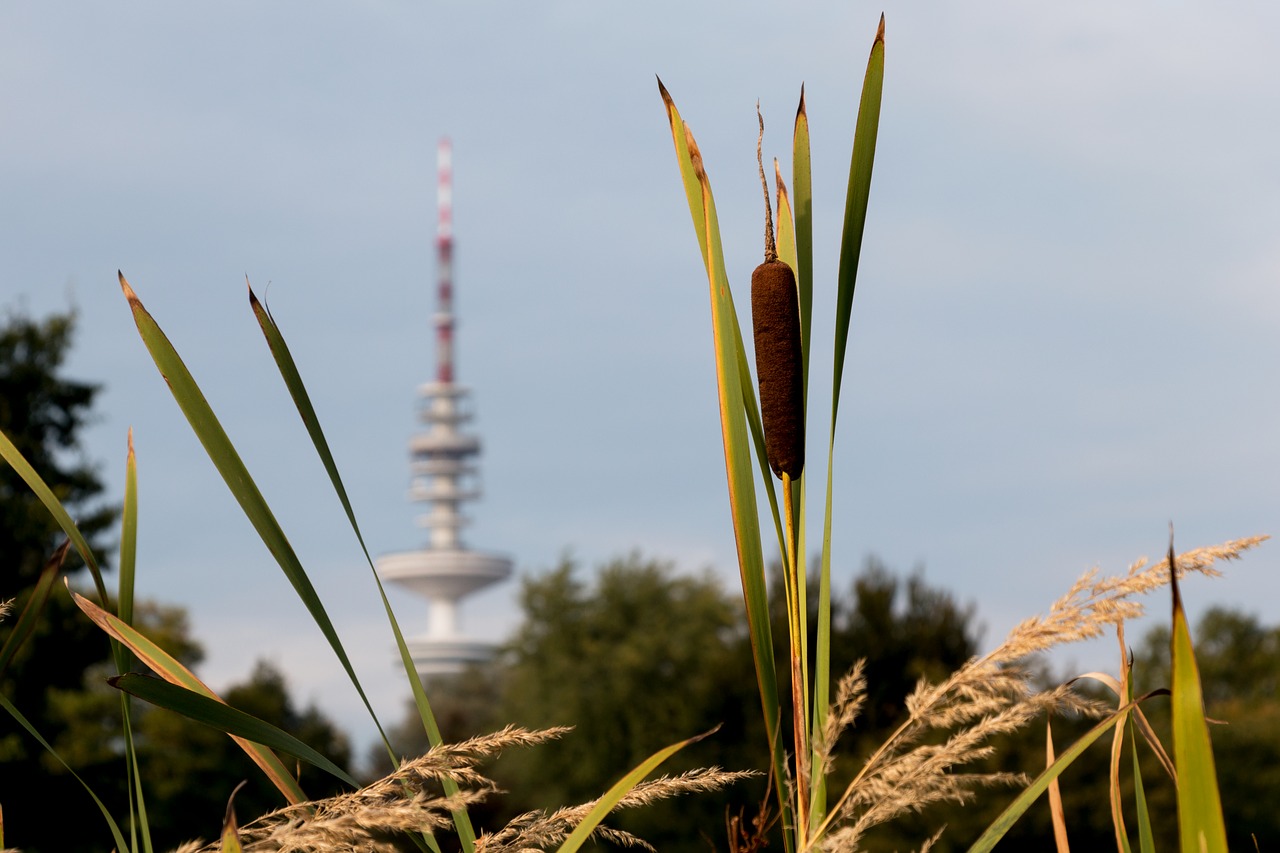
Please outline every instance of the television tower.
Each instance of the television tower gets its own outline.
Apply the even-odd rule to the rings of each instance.
[[[462,598],[510,576],[513,562],[505,556],[469,550],[459,534],[467,520],[460,510],[462,503],[479,498],[478,470],[473,461],[480,453],[480,439],[461,428],[472,418],[468,387],[455,384],[452,260],[453,251],[451,146],[447,138],[440,141],[438,151],[437,312],[434,318],[437,351],[435,380],[419,386],[420,418],[426,428],[410,439],[411,475],[410,499],[431,506],[417,521],[428,530],[428,542],[422,550],[389,554],[377,560],[377,568],[382,577],[428,599],[427,631],[406,641],[421,677],[460,672],[467,664],[487,661],[495,650],[491,644],[466,638],[460,631],[457,609]]]

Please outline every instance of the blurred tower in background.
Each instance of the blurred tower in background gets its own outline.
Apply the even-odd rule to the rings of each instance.
[[[480,453],[480,440],[463,429],[471,419],[470,388],[454,384],[454,329],[452,273],[451,148],[447,138],[439,143],[438,234],[438,310],[435,316],[437,365],[435,381],[423,384],[417,389],[422,401],[419,415],[426,428],[410,440],[412,487],[410,497],[431,507],[418,521],[429,533],[427,545],[421,550],[384,555],[376,563],[381,576],[428,599],[427,631],[406,640],[421,677],[459,672],[466,664],[488,660],[495,650],[491,644],[468,639],[459,629],[458,606],[462,598],[510,576],[513,565],[508,557],[468,550],[459,532],[467,521],[459,507],[480,495],[476,458]]]

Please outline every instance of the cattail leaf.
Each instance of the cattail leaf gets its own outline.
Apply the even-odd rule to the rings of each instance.
[[[868,63],[860,101],[848,182],[838,273],[832,411],[832,423],[835,423],[848,338],[850,319],[866,217],[878,131],[884,70],[884,20],[882,16]]]
[[[388,621],[393,633],[408,683],[430,744],[437,747],[443,743],[441,732],[410,652],[365,542],[336,463],[295,361],[277,324],[267,307],[259,301],[249,286],[249,301],[282,378],[326,471],[364,555],[380,595]],[[467,853],[474,849],[475,831],[464,808],[453,813],[455,829]],[[383,741],[394,765],[398,766],[400,758],[379,726]],[[447,796],[454,796],[459,790],[455,781],[447,779],[442,782]]]
[[[794,273],[797,263],[796,235],[794,225],[794,214],[792,209],[787,186],[782,177],[778,160],[774,158],[773,162],[775,175],[777,219],[776,251],[779,259],[788,265]]]
[[[1077,740],[1040,774],[1012,802],[968,849],[970,853],[989,853],[1014,824],[1047,789],[1049,785],[1091,745],[1117,724],[1121,714],[1131,709],[1133,705],[1124,705],[1115,713],[1102,720]]]
[[[293,548],[250,474],[189,371],[161,329],[148,312],[121,273],[119,279],[142,339],[180,408],[237,502],[284,573],[338,658],[375,724],[381,726],[329,616]]]
[[[323,755],[294,736],[267,722],[201,693],[152,677],[136,673],[130,673],[107,679],[110,685],[128,694],[223,732],[291,755],[331,774],[354,788],[361,788],[360,783],[352,776]]]
[[[73,600],[88,617],[110,636],[131,650],[143,663],[168,682],[188,689],[219,702],[223,701],[185,666],[140,632],[80,595],[71,592]],[[233,739],[263,771],[290,803],[304,802],[307,798],[289,772],[275,755],[269,749],[232,734]]]
[[[1200,678],[1190,632],[1178,587],[1176,561],[1171,544],[1168,557],[1173,601],[1173,618],[1171,642],[1172,676],[1171,695],[1174,759],[1177,775],[1177,798],[1180,841],[1182,853],[1225,853],[1228,848],[1210,736],[1204,710]]]
[[[11,702],[0,692],[0,706],[23,728],[73,777],[79,782],[97,806],[107,823],[116,845],[116,850],[121,851],[131,849],[126,843],[118,825],[102,801],[88,784],[61,756],[54,748]]]
[[[776,780],[786,779],[784,750],[781,745],[780,706],[769,618],[768,599],[747,424],[752,420],[754,401],[742,338],[726,274],[714,202],[700,152],[666,88],[659,82],[659,90],[665,105],[681,176],[707,274],[710,292],[718,397],[730,501],[744,600],[765,725],[771,735],[771,752]],[[785,554],[785,546],[761,437],[753,442],[757,461],[769,486],[779,542]],[[783,783],[775,785],[784,824],[789,820],[790,804]]]
[[[583,820],[565,840],[558,849],[556,853],[576,853],[604,819],[632,789],[641,782],[660,765],[677,752],[689,745],[704,738],[712,732],[708,732],[666,747],[651,755],[615,783],[596,803]]]
[[[806,399],[811,336],[813,300],[813,234],[811,162],[809,128],[805,103],[804,88],[802,84],[793,133],[792,170],[792,186],[793,196],[789,201],[793,208],[791,214],[794,225],[795,259],[794,264],[789,260],[796,274],[804,354]]]
[[[818,622],[816,640],[812,731],[822,731],[829,707],[830,675],[831,546],[833,509],[834,447],[839,399],[848,338],[851,311],[867,209],[878,129],[884,72],[884,18],[882,14],[869,57],[859,103],[847,190],[838,273],[835,321],[835,347],[823,533],[819,578]],[[802,335],[805,342],[805,380],[807,385],[812,306],[812,206],[808,118],[802,89],[793,142],[793,157],[798,265],[797,271],[802,313]],[[820,793],[817,775],[820,768],[814,763],[814,801]],[[815,816],[823,811],[820,804],[814,810]]]

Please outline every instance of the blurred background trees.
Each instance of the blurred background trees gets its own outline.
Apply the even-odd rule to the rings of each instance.
[[[429,684],[429,696],[447,739],[454,740],[507,725],[576,727],[558,743],[505,755],[489,770],[507,792],[487,805],[477,824],[492,827],[516,813],[592,800],[641,759],[673,741],[719,727],[716,733],[680,754],[669,772],[712,764],[735,770],[769,766],[739,593],[722,587],[713,574],[678,574],[669,563],[632,553],[589,573],[570,560],[523,583],[521,623],[494,664]],[[858,658],[867,658],[868,700],[859,719],[840,745],[836,759],[849,775],[903,718],[903,700],[919,678],[941,679],[980,649],[976,609],[928,583],[920,570],[903,577],[872,558],[833,601],[832,657],[837,677]],[[1280,630],[1241,612],[1211,608],[1197,623],[1195,637],[1209,715],[1227,722],[1213,733],[1232,849],[1280,837],[1280,819],[1270,805],[1280,790]],[[41,321],[11,313],[0,326],[0,426],[72,510],[105,566],[117,510],[102,498],[102,481],[79,445],[99,389],[59,374],[74,334],[74,314],[56,315]],[[103,682],[111,672],[107,639],[57,589],[38,629],[0,678],[0,690],[35,724],[118,815],[126,811],[118,695]],[[251,782],[236,798],[242,820],[282,804],[257,770],[224,735],[165,712],[134,705],[152,829],[159,847],[216,833],[230,791],[243,779]],[[77,783],[7,716],[0,717],[0,793],[8,843],[30,852],[100,850],[108,833],[95,807]],[[725,818],[757,815],[766,786],[763,778],[719,795],[696,796],[617,816],[614,822],[670,852],[725,849]],[[0,628],[3,643],[40,569],[62,537],[53,521],[11,469],[0,465],[0,600],[15,599],[15,611]],[[223,691],[229,703],[284,728],[345,766],[350,759],[348,741],[316,707],[299,708],[289,696],[286,674],[260,662],[247,680]],[[1106,801],[1107,753],[1095,748],[1062,778],[1067,819],[1077,849],[1109,849],[1114,843]],[[867,838],[866,850],[884,851],[914,848],[942,821],[950,827],[935,851],[962,850],[1015,794],[994,790],[968,806],[932,811],[925,820],[886,827]],[[149,602],[138,604],[138,626],[191,667],[203,656],[180,608]],[[1044,729],[1034,726],[1001,744],[989,767],[1035,773],[1044,765]],[[1168,631],[1157,627],[1136,644],[1135,676],[1142,691],[1168,682]],[[1171,846],[1175,824],[1172,786],[1150,754],[1141,755],[1159,838]],[[1044,849],[1051,838],[1047,806],[1036,805],[1004,842],[1011,849]],[[427,749],[415,711],[392,737],[406,756]],[[304,767],[302,787],[317,798],[338,790],[335,780]],[[1168,737],[1167,701],[1156,697],[1145,706],[1159,733]],[[1085,729],[1086,722],[1054,721],[1059,749]],[[783,604],[774,602],[775,638],[785,636]],[[370,761],[370,774],[388,770],[381,746]],[[1045,668],[1045,683],[1062,680]]]

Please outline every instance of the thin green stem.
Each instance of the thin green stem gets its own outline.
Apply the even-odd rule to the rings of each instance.
[[[808,732],[808,712],[805,655],[805,614],[801,608],[800,585],[803,581],[799,573],[798,544],[793,482],[785,472],[782,476],[782,487],[787,533],[787,549],[784,555],[788,605],[791,682],[793,707],[794,759],[794,771],[797,849],[803,849],[808,828],[808,766],[810,751]]]

